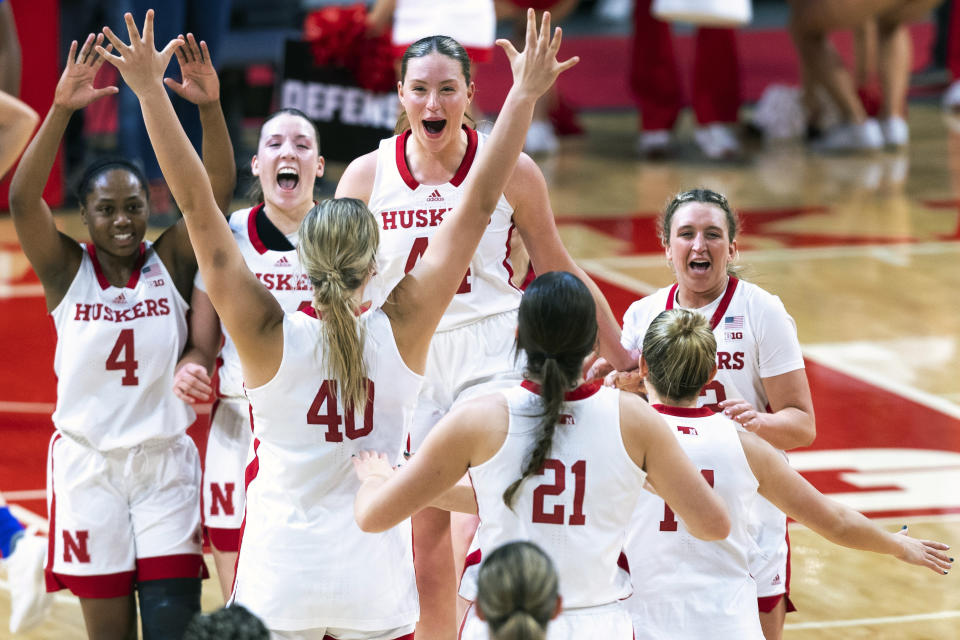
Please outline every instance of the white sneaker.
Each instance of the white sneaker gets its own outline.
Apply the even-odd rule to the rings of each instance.
[[[949,110],[960,110],[960,79],[958,79],[953,81],[944,94],[942,99],[943,107]]]
[[[903,147],[907,145],[909,141],[909,128],[907,122],[902,118],[898,116],[893,116],[882,121],[880,124],[884,141],[887,147]]]
[[[670,153],[671,137],[671,133],[669,129],[658,130],[642,131],[637,141],[637,150],[640,155],[644,157],[653,159],[666,157]]]
[[[740,144],[729,125],[718,123],[713,123],[703,127],[697,128],[694,132],[694,138],[701,151],[707,158],[715,160],[732,158],[738,156],[741,151]]]
[[[540,154],[553,153],[557,151],[559,145],[551,123],[548,121],[534,120],[530,125],[527,133],[524,147],[524,151],[529,154]]]
[[[9,629],[12,634],[27,631],[43,622],[53,601],[53,594],[46,593],[44,570],[44,563],[48,548],[47,539],[36,536],[36,528],[30,528],[18,543],[16,549],[6,561],[11,597],[11,609]]]
[[[869,119],[861,124],[845,123],[833,126],[826,130],[822,137],[810,144],[814,150],[822,152],[851,152],[880,150],[884,145],[884,136],[879,124],[873,119]]]

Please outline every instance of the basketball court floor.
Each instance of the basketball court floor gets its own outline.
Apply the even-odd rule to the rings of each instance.
[[[604,289],[618,317],[630,302],[672,281],[654,230],[655,215],[674,192],[700,185],[724,192],[745,221],[739,247],[746,278],[780,296],[797,323],[815,403],[818,435],[813,447],[790,453],[791,463],[825,494],[863,512],[893,532],[906,523],[912,535],[960,544],[960,129],[950,130],[938,106],[919,104],[910,109],[912,143],[907,151],[848,157],[813,155],[797,145],[755,148],[742,163],[720,164],[702,161],[692,148],[681,148],[677,159],[658,163],[640,162],[633,151],[635,114],[611,113],[585,116],[588,135],[564,141],[559,154],[538,160],[547,176],[561,234],[570,252]],[[793,561],[792,594],[799,611],[787,617],[787,640],[877,638],[914,640],[960,638],[960,584],[957,579],[872,554],[837,548],[798,525],[792,525]],[[44,463],[55,393],[52,326],[45,313],[40,287],[20,250],[9,217],[0,218],[0,487],[23,520],[45,526]],[[61,591],[48,622],[23,637],[33,640],[85,638],[77,600]],[[6,636],[10,597],[0,569],[0,639]],[[64,230],[81,238],[84,232],[74,211],[57,217]],[[215,579],[204,586],[204,607],[211,610],[221,603]],[[205,415],[195,429],[202,433]]]

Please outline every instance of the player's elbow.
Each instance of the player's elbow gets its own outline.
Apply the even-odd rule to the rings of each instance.
[[[367,504],[363,504],[358,501],[355,504],[354,512],[355,520],[358,526],[363,532],[370,533],[379,533],[385,531],[390,528],[389,523],[384,522],[382,518],[378,518],[371,506]]]
[[[716,502],[710,509],[706,509],[698,515],[696,526],[689,526],[693,523],[687,523],[687,527],[691,534],[698,538],[708,541],[724,539],[730,534],[731,526],[731,522],[729,514],[721,499],[717,498]]]

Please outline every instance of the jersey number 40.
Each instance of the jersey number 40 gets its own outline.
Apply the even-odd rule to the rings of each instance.
[[[324,425],[328,428],[325,436],[326,442],[342,442],[345,434],[348,439],[353,440],[371,434],[373,426],[374,383],[370,380],[366,380],[367,388],[367,398],[363,414],[363,423],[362,427],[357,427],[353,407],[349,407],[341,413],[341,407],[337,395],[337,380],[324,380],[319,389],[307,413],[307,423],[313,425]]]

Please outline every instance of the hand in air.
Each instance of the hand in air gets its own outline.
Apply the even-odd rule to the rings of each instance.
[[[82,109],[103,96],[115,94],[119,91],[116,86],[109,86],[98,89],[94,88],[95,78],[105,59],[95,50],[95,46],[102,45],[104,38],[103,34],[89,34],[78,52],[78,44],[76,40],[71,43],[65,67],[56,87],[54,101],[54,105],[73,110]],[[108,44],[105,51],[109,52],[113,46]]]
[[[124,17],[130,41],[129,45],[124,43],[109,27],[104,27],[103,32],[115,49],[116,54],[111,54],[98,45],[96,51],[119,70],[125,82],[138,97],[142,97],[153,90],[163,90],[162,78],[175,50],[185,43],[178,38],[170,41],[161,51],[157,51],[154,44],[154,13],[151,8],[146,14],[142,37],[135,23],[132,14],[126,13]]]
[[[180,367],[175,373],[173,389],[175,395],[188,404],[192,404],[208,400],[213,391],[210,378],[205,367],[197,363],[187,362]]]
[[[352,458],[356,474],[362,482],[372,477],[381,477],[386,479],[393,475],[395,470],[388,460],[386,454],[370,451],[360,451]]]
[[[182,82],[178,82],[169,77],[164,79],[164,84],[184,99],[195,104],[200,105],[218,102],[220,95],[220,84],[218,75],[212,63],[209,51],[205,40],[198,43],[192,33],[188,33],[185,39],[181,34],[178,38],[186,43],[175,50],[175,54],[181,70]]]
[[[758,431],[763,425],[763,416],[768,414],[757,411],[753,405],[745,400],[733,398],[721,401],[718,405],[725,416],[733,420],[740,425],[746,430],[752,432]]]
[[[903,536],[899,540],[902,548],[900,553],[896,554],[897,558],[907,563],[926,567],[939,574],[947,574],[952,567],[952,559],[942,552],[950,549],[949,545],[940,542],[918,539],[910,537],[906,525],[894,535]]]
[[[498,39],[495,43],[504,50],[510,62],[514,80],[514,90],[523,91],[534,97],[538,97],[547,91],[553,84],[559,74],[579,63],[579,57],[575,56],[563,62],[558,62],[556,58],[562,39],[562,31],[558,26],[551,38],[549,12],[544,12],[541,26],[538,34],[534,9],[528,9],[525,48],[519,53],[508,40]]]

